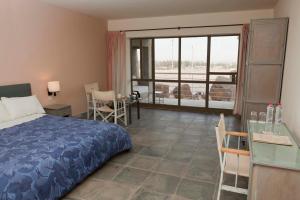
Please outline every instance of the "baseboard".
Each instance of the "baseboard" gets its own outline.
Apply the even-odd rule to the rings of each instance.
[[[85,112],[75,115],[74,116],[74,117],[82,119],[87,119],[87,112]]]

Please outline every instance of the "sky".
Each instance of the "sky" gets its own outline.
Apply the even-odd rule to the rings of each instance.
[[[238,40],[238,36],[221,36],[223,37],[217,36],[219,37],[211,37],[211,63],[232,63],[237,61],[238,55],[238,46],[239,42]],[[182,53],[181,57],[182,61],[199,61],[206,62],[207,50],[207,37],[190,37],[188,38],[182,38]],[[178,60],[178,52],[179,38],[164,38],[162,39],[155,39],[155,60],[159,61],[170,60],[173,58],[174,60]]]

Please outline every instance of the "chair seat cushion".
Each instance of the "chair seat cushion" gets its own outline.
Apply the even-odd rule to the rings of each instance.
[[[106,112],[110,113],[114,111],[113,109],[106,105],[98,108],[96,109],[102,112]]]

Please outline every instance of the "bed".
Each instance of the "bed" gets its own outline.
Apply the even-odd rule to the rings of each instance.
[[[41,114],[35,114],[0,124],[0,199],[57,199],[61,198],[113,156],[123,151],[129,150],[132,146],[131,140],[125,129],[118,125],[74,118],[65,118]],[[30,84],[23,85],[5,86],[0,86],[0,97],[4,95],[8,97],[21,96],[27,96],[31,95]]]

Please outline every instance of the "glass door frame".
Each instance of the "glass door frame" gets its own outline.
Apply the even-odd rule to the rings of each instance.
[[[202,35],[180,36],[175,36],[153,37],[130,38],[130,63],[131,87],[131,91],[133,91],[133,81],[152,82],[153,87],[152,96],[152,103],[141,103],[142,107],[159,108],[165,109],[180,110],[197,112],[217,112],[232,113],[232,109],[214,108],[209,108],[209,88],[210,84],[226,84],[235,85],[236,88],[238,74],[239,74],[238,67],[240,63],[240,53],[241,34],[237,33],[230,34],[212,34]],[[207,37],[207,50],[206,73],[206,80],[181,80],[181,46],[182,38],[190,38],[193,37]],[[239,41],[238,42],[238,49],[237,68],[236,72],[210,72],[211,60],[211,37],[224,37],[226,36],[237,36]],[[178,80],[155,79],[155,39],[165,39],[167,38],[178,38]],[[149,79],[137,78],[133,78],[132,69],[132,62],[133,62],[131,53],[132,41],[135,40],[140,40],[140,52],[141,50],[140,66],[142,66],[143,58],[143,54],[142,41],[146,39],[151,39],[152,45],[151,53],[152,65],[152,77]],[[181,83],[192,83],[205,84],[205,107],[181,106]],[[155,82],[165,82],[167,83],[174,82],[178,83],[178,105],[173,105],[157,104],[155,101]],[[210,75],[227,75],[231,76],[231,82],[227,81],[210,81]]]

